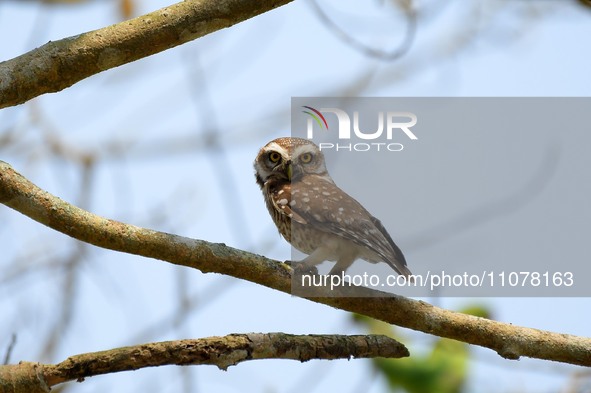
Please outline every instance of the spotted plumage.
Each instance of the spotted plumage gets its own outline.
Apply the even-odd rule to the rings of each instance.
[[[309,256],[302,261],[308,268],[328,260],[337,262],[329,274],[341,274],[358,258],[374,263],[382,261],[387,263],[398,273],[407,276],[411,274],[401,251],[378,219],[372,216],[360,203],[336,186],[327,171],[323,154],[314,143],[306,139],[285,137],[272,140],[260,150],[254,163],[256,180],[262,191],[266,205],[281,235],[297,249]]]

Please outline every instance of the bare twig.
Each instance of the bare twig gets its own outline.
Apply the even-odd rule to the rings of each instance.
[[[3,364],[5,365],[9,364],[11,355],[14,348],[16,344],[17,338],[16,334],[14,332],[11,336],[11,339],[7,348]]]
[[[16,58],[0,63],[0,108],[21,104],[41,94],[60,91],[94,74],[149,56],[185,43],[213,32],[233,25],[288,3],[293,0],[194,0],[181,2],[145,15],[104,28],[48,43]]]
[[[284,292],[291,293],[291,268],[283,263],[227,246],[146,229],[100,217],[67,203],[39,188],[18,173],[9,165],[0,161],[0,202],[43,224],[77,239],[101,247],[167,261],[179,265],[195,268],[207,273],[215,272],[246,280]],[[397,325],[493,349],[503,357],[509,359],[517,359],[522,356],[563,362],[580,365],[591,366],[591,339],[512,325],[437,308],[427,303],[365,288],[349,288],[339,298],[338,293],[320,288],[312,301],[355,312]]]
[[[368,56],[388,61],[397,60],[407,54],[414,40],[416,34],[417,14],[411,2],[405,3],[402,7],[406,14],[406,21],[407,27],[402,40],[398,47],[389,51],[369,47],[358,40],[344,30],[328,16],[315,0],[311,0],[310,3],[313,7],[315,12],[328,29],[333,32],[336,36],[351,47]]]

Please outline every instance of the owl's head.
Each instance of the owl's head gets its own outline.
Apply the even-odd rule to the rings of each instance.
[[[268,179],[294,181],[298,180],[301,176],[308,174],[313,174],[321,176],[328,176],[323,153],[320,150],[317,145],[307,139],[288,137],[282,137],[274,140],[266,144],[259,152],[254,162],[255,174],[258,183],[261,188]]]

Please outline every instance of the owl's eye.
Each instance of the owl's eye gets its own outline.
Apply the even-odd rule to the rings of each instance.
[[[313,157],[312,153],[305,153],[300,156],[300,161],[305,164],[309,163],[311,162]]]
[[[281,155],[279,153],[272,151],[274,152],[269,153],[269,160],[273,163],[277,163],[281,159]]]

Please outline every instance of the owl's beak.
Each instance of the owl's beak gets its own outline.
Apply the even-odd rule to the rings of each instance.
[[[292,163],[288,161],[286,171],[288,179],[291,182],[293,171],[292,167]]]

